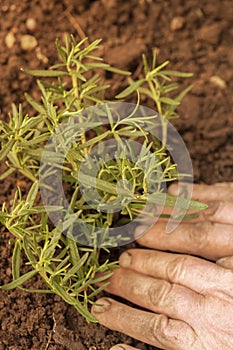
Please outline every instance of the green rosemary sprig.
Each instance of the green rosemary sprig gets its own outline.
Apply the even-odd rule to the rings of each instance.
[[[8,169],[0,175],[1,181],[16,171],[20,173],[32,184],[30,190],[26,197],[22,196],[21,189],[16,189],[13,203],[10,208],[4,203],[0,212],[0,221],[15,238],[12,260],[12,271],[13,281],[0,289],[8,290],[18,287],[31,292],[55,293],[72,305],[89,321],[97,321],[89,311],[89,304],[93,302],[94,298],[107,284],[107,280],[118,263],[110,260],[110,249],[128,238],[120,235],[116,237],[109,236],[109,229],[119,222],[124,224],[136,219],[148,202],[153,206],[163,204],[174,207],[177,198],[163,193],[163,184],[178,179],[180,175],[166,148],[166,133],[167,121],[177,116],[176,108],[191,86],[172,99],[169,94],[178,88],[178,84],[170,81],[173,76],[183,78],[190,77],[190,74],[165,70],[168,61],[156,67],[156,56],[154,56],[151,68],[143,55],[144,77],[136,81],[129,78],[129,86],[116,97],[122,99],[137,91],[138,96],[145,95],[152,100],[163,121],[163,142],[150,135],[149,131],[153,124],[155,116],[140,116],[133,112],[124,118],[114,119],[111,109],[106,104],[105,109],[107,119],[106,125],[102,125],[94,120],[92,114],[81,113],[91,106],[102,105],[105,101],[105,91],[111,87],[104,82],[102,71],[106,71],[127,76],[131,73],[111,67],[93,52],[98,49],[100,39],[87,46],[83,45],[85,40],[78,42],[72,37],[67,39],[63,47],[58,39],[55,44],[61,61],[47,70],[23,70],[28,74],[45,79],[37,81],[41,94],[41,101],[36,101],[29,94],[25,94],[25,98],[35,111],[34,116],[24,115],[21,106],[17,107],[13,104],[9,122],[0,121],[0,161],[4,161]],[[39,177],[41,168],[44,169],[43,177],[54,175],[55,169],[61,169],[63,182],[68,189],[70,201],[69,207],[71,211],[65,211],[62,205],[44,205],[40,203]],[[101,167],[94,177],[92,171],[96,167],[93,159],[86,160],[86,169],[80,178],[79,171],[87,155],[96,148],[101,153],[102,142],[112,139],[119,146],[117,157],[100,160]],[[78,123],[71,124],[72,136],[68,128],[60,130],[56,153],[52,148],[45,151],[45,145],[61,124],[78,116]],[[81,196],[79,180],[85,185],[95,189],[102,200],[94,202],[95,208]],[[40,274],[47,287],[43,290],[35,290],[21,286],[36,274]],[[74,236],[75,221],[79,217],[84,224],[80,237],[85,237],[86,245],[78,243]],[[188,207],[193,210],[205,209],[204,205],[194,201],[188,202],[181,198],[178,204],[180,208]],[[140,154],[135,153],[135,144],[128,142],[128,150],[132,160],[127,159],[123,138],[128,138],[132,142],[140,140],[142,147]],[[122,207],[117,218],[114,212],[102,210],[106,203]],[[63,220],[54,227],[51,222],[49,216],[58,212]],[[51,185],[42,181],[42,186],[52,193],[57,192]],[[95,244],[91,229],[101,228]],[[53,168],[48,170],[41,162],[42,155]],[[29,265],[28,271],[21,275],[22,265]],[[105,277],[96,277],[98,272],[106,272]],[[153,186],[154,194],[149,193],[148,186]],[[92,130],[91,137],[83,130]],[[106,282],[100,287],[96,286],[97,282]],[[73,133],[75,133],[75,142],[73,142]],[[67,235],[62,234],[65,228]]]

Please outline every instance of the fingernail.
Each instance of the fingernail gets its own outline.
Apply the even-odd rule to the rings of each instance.
[[[192,188],[192,187],[190,188],[191,184],[187,183],[176,183],[171,185],[170,185],[168,189],[168,193],[175,196],[182,196],[184,194],[189,193]]]
[[[126,349],[122,346],[120,345],[116,345],[110,348],[112,349],[109,350],[124,350]]]
[[[122,267],[129,267],[131,263],[132,257],[132,255],[128,252],[123,252],[125,253],[121,254],[120,258],[119,259],[121,268]]]
[[[145,231],[148,231],[148,226],[142,225],[138,226],[137,225],[137,229],[136,227],[134,235],[135,239],[141,238],[140,237],[147,232]]]
[[[225,268],[232,269],[233,269],[233,256],[229,256],[221,258],[216,261],[217,265],[219,265]]]
[[[177,184],[173,184],[169,186],[168,191],[169,193],[176,196],[179,195],[179,189]]]
[[[109,310],[111,306],[111,302],[108,299],[104,298],[106,299],[101,299],[96,302],[97,303],[93,305],[92,310],[95,313],[102,313]]]

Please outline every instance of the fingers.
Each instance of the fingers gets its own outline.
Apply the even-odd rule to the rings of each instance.
[[[208,209],[207,209],[201,213],[200,218],[203,218],[203,220],[220,223],[233,225],[233,214],[232,216],[233,210],[233,201],[225,201],[217,200],[215,201],[207,202],[208,206]]]
[[[119,269],[115,271],[113,276],[109,280],[110,284],[105,290],[111,294],[115,294],[134,303],[135,304],[157,313],[162,313],[176,319],[184,320],[188,320],[192,317],[197,305],[202,304],[203,296],[202,296],[183,286],[177,284],[173,284],[167,281],[150,277],[128,269]]]
[[[147,275],[158,279],[163,280],[189,288],[198,293],[215,295],[220,289],[221,291],[224,285],[224,293],[232,294],[233,276],[232,271],[226,270],[215,264],[192,256],[166,253],[153,250],[135,249],[130,249],[122,254],[120,257],[120,265],[121,267],[133,270],[143,275]],[[126,281],[122,283],[127,283],[127,277],[125,277]]]
[[[233,183],[223,183],[210,186],[206,185],[194,185],[193,197],[202,201],[208,202],[209,206],[207,210],[200,212],[198,218],[183,222],[173,230],[171,234],[166,234],[166,223],[160,219],[147,233],[141,237],[138,233],[141,229],[139,226],[134,236],[139,237],[138,243],[145,246],[161,250],[169,250],[184,253],[198,255],[210,259],[216,259],[224,256],[233,255],[233,204]],[[178,185],[173,185],[168,188],[170,193],[177,195]]]
[[[198,221],[205,221],[216,222],[226,224],[233,224],[233,218],[232,214],[233,210],[233,183],[222,183],[224,184],[208,185],[193,185],[193,199],[199,200],[208,204],[208,209],[200,212],[198,218],[193,220],[193,222]],[[178,185],[174,184],[169,187],[168,192],[174,195],[178,195]]]
[[[198,184],[194,184],[193,187],[193,193],[192,197],[201,201],[216,201],[214,200],[223,201],[233,201],[233,184],[232,182],[228,182],[226,183],[219,183],[212,185]],[[178,190],[178,186],[177,184],[173,184],[169,187],[168,192],[171,194],[175,195],[179,195]],[[187,186],[193,186],[188,184],[187,184]]]
[[[224,256],[233,255],[233,225],[228,225],[202,221],[203,222],[189,223],[182,223],[172,231],[171,235],[166,233],[166,227],[167,223],[163,222],[158,222],[142,236],[138,235],[137,230],[142,228],[136,229],[135,235],[140,237],[137,241],[140,245],[160,250],[167,250],[182,253],[197,255],[210,259],[216,259]]]
[[[100,323],[109,328],[126,334],[141,341],[166,350],[185,350],[189,349],[196,350],[202,350],[204,349],[198,340],[196,335],[190,326],[181,321],[170,319],[164,315],[159,315],[133,308],[115,301],[109,298],[103,298],[98,301],[98,305],[94,305],[92,308],[92,312],[99,321]],[[102,304],[104,307],[97,306]],[[127,350],[131,348],[124,348]]]

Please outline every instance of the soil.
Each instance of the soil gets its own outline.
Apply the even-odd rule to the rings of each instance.
[[[6,119],[12,103],[23,103],[25,114],[28,107],[24,102],[23,92],[27,91],[35,97],[37,93],[35,80],[21,72],[19,68],[42,69],[56,62],[57,57],[54,43],[56,38],[63,38],[65,33],[71,33],[78,39],[88,35],[90,41],[97,38],[103,38],[101,49],[106,61],[118,67],[132,70],[136,78],[141,72],[140,60],[143,51],[150,57],[152,50],[156,50],[159,62],[170,59],[170,69],[194,72],[192,92],[187,95],[179,108],[181,118],[173,122],[183,137],[192,158],[196,182],[212,183],[222,181],[233,181],[232,165],[233,161],[233,117],[232,113],[233,99],[233,44],[233,5],[232,0],[132,0],[128,1],[118,0],[33,0],[0,0],[0,40],[1,44],[0,59],[0,107],[1,119]],[[97,324],[89,324],[57,296],[30,294],[17,289],[11,292],[1,292],[0,305],[0,350],[67,350],[106,350],[118,342],[124,342],[145,350],[150,350],[154,348],[121,334],[107,329]],[[0,284],[11,281],[11,270],[10,265],[12,248],[9,243],[10,235],[1,227],[1,243]],[[8,179],[0,184],[0,202],[11,200],[16,182],[27,188],[27,183],[16,176]],[[121,90],[121,80],[109,76],[113,94]],[[33,287],[38,288],[43,287],[40,279],[34,278]]]

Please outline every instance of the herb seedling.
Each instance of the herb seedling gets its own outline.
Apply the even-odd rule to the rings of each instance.
[[[0,212],[0,221],[14,237],[14,249],[12,259],[12,271],[13,281],[1,289],[9,290],[18,287],[31,292],[55,293],[75,307],[77,311],[89,321],[97,322],[95,318],[89,311],[89,304],[94,302],[94,297],[103,290],[113,269],[117,267],[117,262],[110,262],[110,247],[116,246],[117,242],[108,235],[108,229],[118,222],[129,222],[139,215],[147,200],[146,174],[131,161],[122,157],[104,162],[96,178],[86,176],[83,180],[96,187],[102,199],[110,203],[117,198],[116,183],[124,180],[131,184],[132,197],[116,218],[113,213],[92,208],[81,196],[77,173],[85,156],[97,145],[111,137],[120,143],[121,137],[132,135],[133,140],[142,139],[143,146],[156,156],[163,170],[162,182],[167,182],[179,179],[179,174],[166,149],[167,131],[167,121],[177,116],[176,109],[184,95],[190,90],[190,86],[172,99],[169,94],[176,91],[179,85],[171,81],[173,77],[186,78],[192,74],[166,70],[169,61],[157,66],[155,54],[151,66],[143,55],[144,74],[141,79],[134,81],[130,78],[130,73],[114,68],[103,62],[102,58],[95,56],[94,51],[98,49],[99,39],[86,46],[84,40],[77,43],[73,37],[67,39],[63,47],[58,39],[55,44],[61,62],[46,70],[26,70],[24,72],[45,79],[37,81],[41,94],[41,101],[36,101],[29,94],[25,94],[25,98],[35,111],[33,116],[23,114],[22,107],[13,105],[12,112],[9,116],[9,122],[0,121],[0,161],[4,161],[8,168],[0,177],[0,181],[16,172],[21,173],[31,185],[28,195],[23,196],[20,188],[16,189],[13,204],[9,207],[5,202]],[[67,224],[68,235],[64,235],[59,224],[54,227],[49,218],[48,212],[55,214],[61,210],[59,205],[44,206],[40,202],[40,188],[39,184],[40,162],[46,143],[58,127],[68,119],[79,115],[80,130],[82,124],[88,123],[92,136],[80,131],[78,138],[67,153],[61,168],[64,186],[68,189],[71,210],[82,218],[82,222],[91,223],[95,227],[105,228],[105,237],[98,237],[98,242],[105,241],[107,245],[84,245],[73,239],[72,224]],[[128,77],[129,86],[115,97],[121,101],[137,91],[139,97],[145,95],[154,102],[155,107],[163,118],[163,141],[149,138],[147,132],[141,128],[141,118],[122,119],[117,126],[113,123],[109,112],[108,127],[96,125],[94,121],[81,112],[91,106],[96,106],[105,103],[105,91],[110,88],[102,77],[105,71],[123,75]],[[40,291],[21,286],[36,274],[40,274],[48,288]],[[158,185],[153,197],[154,204],[160,204],[163,187]],[[188,209],[205,209],[202,204],[191,201]],[[166,205],[174,206],[176,198],[166,195]],[[21,274],[21,268],[24,263],[30,267],[28,272]],[[103,277],[96,277],[97,272],[109,272]],[[150,118],[146,116],[142,122],[150,124]],[[104,286],[97,288],[96,283],[105,281]],[[56,159],[51,160],[57,166]],[[123,204],[125,199],[123,195],[121,199]],[[105,252],[101,258],[101,251]],[[63,138],[62,142],[68,141]]]

